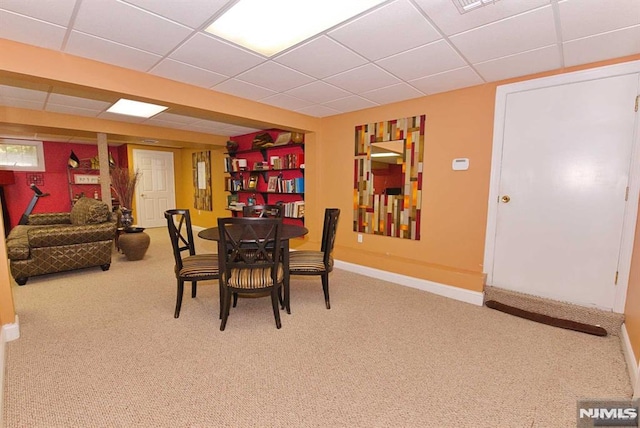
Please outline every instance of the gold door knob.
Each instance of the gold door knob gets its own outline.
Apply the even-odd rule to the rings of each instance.
[[[510,201],[510,197],[508,195],[504,195],[503,197],[502,195],[501,201],[504,203],[508,203]]]

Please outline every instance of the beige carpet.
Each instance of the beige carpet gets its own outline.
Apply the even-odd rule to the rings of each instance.
[[[168,239],[165,229],[152,229],[151,246],[144,260],[131,262],[116,254],[110,272],[97,268],[30,279],[26,287],[13,286],[22,338],[7,344],[4,427],[502,427],[573,427],[576,423],[576,400],[583,398],[629,398],[632,393],[618,336],[597,337],[535,323],[483,307],[478,307],[344,271],[336,271],[331,275],[332,310],[325,310],[319,278],[294,277],[292,284],[292,315],[283,314],[282,329],[276,330],[269,299],[241,299],[231,314],[225,332],[219,332],[217,283],[203,283],[195,300],[186,292],[180,319],[174,319],[175,283]]]

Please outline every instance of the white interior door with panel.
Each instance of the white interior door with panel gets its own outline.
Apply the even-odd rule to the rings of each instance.
[[[133,154],[134,169],[138,169],[141,173],[141,180],[136,189],[136,218],[138,226],[147,227],[159,227],[166,226],[166,220],[163,213],[168,209],[175,208],[175,194],[173,156],[171,152],[134,149]]]
[[[627,279],[631,251],[628,234],[632,237],[637,213],[638,186],[632,183],[632,168],[638,169],[633,154],[638,124],[634,106],[638,92],[639,78],[637,72],[594,78],[593,73],[581,73],[575,81],[571,76],[563,76],[560,83],[554,83],[554,79],[543,79],[539,88],[533,82],[502,93],[503,98],[496,105],[495,135],[485,261],[488,285],[600,309],[622,311],[626,285],[622,294],[617,292],[622,276]]]

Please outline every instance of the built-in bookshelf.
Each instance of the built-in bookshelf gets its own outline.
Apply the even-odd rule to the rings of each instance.
[[[225,179],[225,191],[229,192],[227,200],[227,207],[237,215],[245,205],[278,204],[283,205],[285,219],[291,221],[303,221],[304,217],[305,169],[304,142],[292,142],[282,138],[283,131],[266,131],[273,135],[273,140],[280,144],[269,144],[265,147],[253,148],[252,142],[256,133],[234,138],[238,140],[238,150],[230,151],[224,161],[224,168],[227,175]]]

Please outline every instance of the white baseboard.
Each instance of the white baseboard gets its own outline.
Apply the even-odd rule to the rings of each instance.
[[[633,399],[637,399],[640,398],[640,365],[633,351],[628,333],[626,329],[626,324],[623,323],[621,327],[621,338],[623,350],[633,390]]]
[[[9,342],[18,339],[20,336],[18,315],[15,315],[15,322],[13,323],[6,324],[2,326],[2,333],[3,342]]]
[[[409,287],[418,289],[442,296],[472,304],[479,306],[483,306],[484,297],[484,293],[463,289],[426,280],[390,272],[346,262],[335,260],[334,267],[371,277],[380,279]]]

